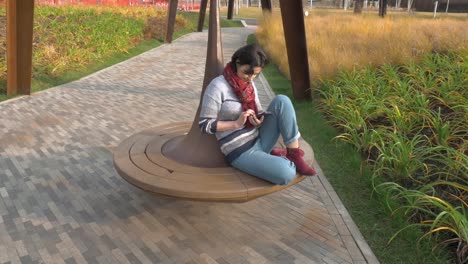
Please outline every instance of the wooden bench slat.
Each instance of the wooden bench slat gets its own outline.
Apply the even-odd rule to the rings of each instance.
[[[127,159],[123,159],[121,160],[115,160],[118,166],[116,167],[122,177],[131,183],[147,191],[158,193],[171,196],[175,196],[184,198],[208,200],[237,200],[244,201],[247,197],[247,191],[241,181],[228,183],[187,183],[176,180],[172,180],[150,174],[133,165],[131,161]],[[136,177],[133,175],[139,175]]]
[[[159,126],[133,135],[123,141],[114,151],[114,164],[119,174],[130,183],[144,190],[158,194],[196,200],[243,202],[292,186],[306,178],[299,175],[293,182],[285,186],[274,185],[268,182],[244,173],[232,167],[208,168],[197,167],[182,163],[165,157],[162,152],[163,145],[170,140],[185,134],[190,128],[188,123],[179,123],[171,125]],[[303,139],[301,143],[306,154],[305,158],[313,161],[313,151]]]
[[[146,150],[146,154],[151,161],[164,167],[168,169],[177,168],[178,171],[188,173],[193,173],[193,172],[197,173],[220,174],[231,174],[233,169],[233,168],[229,167],[213,168],[205,168],[192,166],[175,161],[166,157],[161,153],[161,149],[164,144],[171,135],[169,135],[162,137],[155,137],[147,146]]]

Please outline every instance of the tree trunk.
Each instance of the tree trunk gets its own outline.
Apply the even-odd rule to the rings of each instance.
[[[222,167],[226,166],[225,158],[220,149],[215,137],[212,135],[202,133],[198,125],[198,118],[201,110],[203,95],[210,81],[214,78],[222,74],[224,66],[220,24],[219,4],[218,0],[210,0],[209,26],[205,72],[200,99],[198,108],[191,128],[187,135],[168,141],[161,149],[163,154],[170,159],[184,164],[188,164],[196,167],[209,168]]]
[[[201,0],[200,6],[199,17],[197,30],[198,32],[202,32],[204,23],[206,10],[207,8],[207,4],[208,0]]]
[[[234,0],[229,0],[228,2],[228,6],[227,19],[231,20],[233,16],[234,2]]]
[[[407,7],[408,13],[411,13],[411,9],[413,2],[413,0],[408,0],[408,6]]]
[[[178,3],[178,0],[170,0],[169,3],[167,17],[167,21],[166,32],[165,43],[171,43],[172,41],[174,29],[176,15]]]
[[[272,9],[271,0],[261,0],[262,10],[264,12],[269,12],[270,14],[272,13]]]
[[[384,17],[386,15],[386,11],[388,2],[388,0],[379,0],[379,16]]]
[[[355,0],[354,13],[357,14],[361,14],[362,12],[364,1],[365,0]]]

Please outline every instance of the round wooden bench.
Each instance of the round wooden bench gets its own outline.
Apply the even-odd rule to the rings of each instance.
[[[114,165],[119,174],[130,183],[144,190],[157,194],[195,200],[218,201],[243,202],[289,187],[305,179],[305,176],[298,175],[294,181],[287,185],[282,186],[276,185],[244,173],[230,166],[213,168],[196,167],[178,162],[163,155],[161,151],[165,143],[185,136],[190,128],[191,123],[179,123],[161,126],[145,130],[133,135],[122,142],[116,149],[114,153]],[[305,141],[301,140],[300,144],[305,152],[305,159],[309,162],[313,162],[313,152],[311,148]]]

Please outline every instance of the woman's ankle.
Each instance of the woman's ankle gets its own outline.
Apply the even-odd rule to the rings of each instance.
[[[310,165],[303,159],[304,155],[304,151],[299,148],[288,148],[286,158],[287,158],[294,163],[296,167],[296,171],[300,174],[309,176],[316,175],[317,173],[314,168]]]
[[[287,145],[286,146],[287,149],[291,149],[289,148],[293,149],[301,147],[299,145],[299,141],[297,139],[295,140],[289,144]]]

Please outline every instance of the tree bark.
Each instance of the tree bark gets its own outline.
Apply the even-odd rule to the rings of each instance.
[[[408,13],[411,13],[412,3],[413,5],[413,0],[408,0],[407,9]]]
[[[363,7],[364,3],[364,0],[355,0],[354,13],[357,14],[361,14],[362,12]]]
[[[200,6],[199,17],[198,25],[197,30],[198,32],[202,32],[203,30],[203,28],[205,17],[207,6],[208,0],[201,0]]]
[[[261,0],[262,10],[264,12],[266,11],[271,13],[272,11],[272,9],[271,0]]]
[[[171,43],[172,41],[174,29],[176,15],[178,3],[178,0],[169,0],[169,5],[168,9],[167,22],[166,33],[165,42],[167,43]]]
[[[379,0],[379,16],[384,17],[386,14],[387,7],[388,1],[389,0]]]
[[[228,7],[227,18],[228,20],[232,20],[233,16],[234,2],[234,0],[229,0],[228,3]]]

